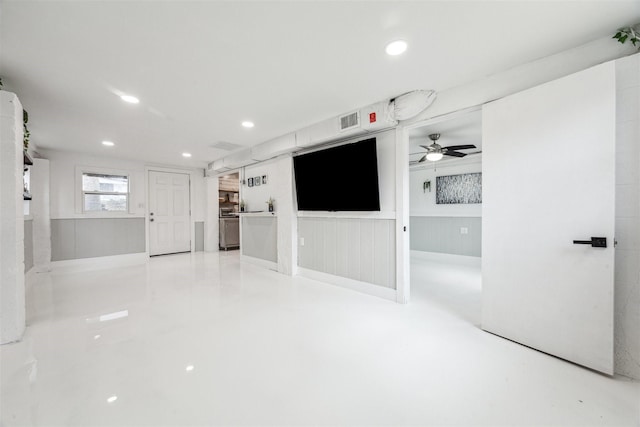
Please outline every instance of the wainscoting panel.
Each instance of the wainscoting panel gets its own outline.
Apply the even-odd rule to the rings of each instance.
[[[33,267],[34,263],[33,252],[33,220],[24,220],[24,263],[25,273],[29,271]]]
[[[243,255],[271,262],[277,263],[277,218],[274,216],[258,216],[242,215],[242,239],[240,247]]]
[[[395,235],[394,228],[395,220],[383,219],[369,219],[329,217],[298,217],[298,224],[299,239],[298,246],[298,265],[303,268],[385,287],[395,289]]]
[[[195,251],[204,251],[204,222],[200,221],[194,223],[195,225]]]
[[[481,217],[446,217],[424,216],[411,216],[410,221],[410,244],[411,250],[459,255],[472,256],[481,257]],[[467,234],[462,234],[461,229],[467,228]]]
[[[145,252],[145,227],[144,218],[84,218],[80,219],[51,219],[52,261],[56,261],[107,256]]]

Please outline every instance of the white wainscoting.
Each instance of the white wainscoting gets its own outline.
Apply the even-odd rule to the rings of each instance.
[[[271,213],[259,212],[261,213],[245,213],[241,214],[242,225],[241,226],[241,243],[240,247],[242,256],[263,260],[269,262],[269,266],[275,264],[277,269],[278,256],[277,255],[277,219],[275,215]]]
[[[395,241],[395,220],[385,219],[308,217],[298,217],[298,266],[307,270],[312,270],[396,290]]]

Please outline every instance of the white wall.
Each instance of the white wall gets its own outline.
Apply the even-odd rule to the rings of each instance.
[[[615,257],[615,360],[616,372],[640,380],[640,333],[637,328],[640,323],[640,138],[640,54],[616,61],[617,106],[616,139],[616,238],[618,242]]]
[[[351,288],[395,300],[396,278],[395,235],[396,231],[396,130],[391,130],[376,134],[380,201],[381,212],[318,212],[306,211],[298,213],[299,242],[297,242],[299,258],[298,265],[302,268],[301,273],[315,279],[319,278],[330,283]],[[371,138],[371,135],[356,138],[354,141]],[[330,171],[330,173],[340,173],[340,171]],[[380,288],[386,288],[383,293]]]
[[[118,219],[147,218],[147,204],[146,171],[150,169],[163,171],[189,173],[191,185],[192,223],[192,247],[195,247],[195,222],[201,222],[206,220],[206,199],[204,179],[204,171],[200,169],[182,169],[147,164],[143,161],[124,160],[106,156],[100,157],[71,152],[52,150],[39,150],[40,154],[49,160],[50,180],[50,217],[56,224],[52,233],[52,246],[54,254],[64,249],[69,249],[64,235],[65,231],[75,229],[72,225],[60,223],[59,220],[100,219]],[[128,174],[130,182],[129,208],[127,213],[115,212],[108,212],[82,213],[81,176],[83,170],[91,170],[102,171],[106,173],[119,171]],[[147,221],[142,221],[144,229],[135,231],[148,236]],[[115,228],[126,234],[125,227]],[[84,240],[84,236],[74,238]],[[118,253],[123,248],[116,248]]]
[[[118,159],[107,157],[97,157],[71,152],[52,150],[40,150],[41,155],[50,161],[50,215],[52,219],[84,218],[101,217],[145,217],[146,209],[145,168],[144,162]],[[82,213],[81,196],[81,189],[77,174],[82,167],[99,168],[114,170],[120,170],[129,173],[130,185],[129,211],[125,214],[119,213]]]
[[[147,201],[147,190],[145,186],[145,167],[152,167],[143,161],[126,160],[110,157],[99,157],[70,152],[53,150],[39,150],[42,156],[50,161],[50,214],[52,219],[106,217],[142,217],[146,215]],[[81,189],[79,185],[78,174],[84,167],[111,170],[120,170],[129,173],[130,183],[130,191],[129,210],[126,214],[105,212],[97,213],[82,213],[81,198]],[[202,169],[185,169],[191,176],[192,194],[198,195],[193,200],[192,221],[205,221],[204,177]],[[159,170],[176,168],[160,165]]]
[[[396,134],[395,130],[389,130],[378,134],[361,136],[348,141],[353,142],[372,138],[376,138],[378,165],[378,174],[380,205],[380,212],[330,212],[300,211],[297,215],[308,217],[342,217],[391,218],[395,218],[396,204],[396,156],[395,154]],[[327,171],[333,173],[340,173],[340,171]],[[357,163],[352,166],[357,169]]]
[[[33,197],[30,202],[31,212],[33,219],[33,261],[37,272],[45,272],[50,270],[51,254],[51,229],[50,206],[50,162],[46,159],[34,158],[31,170],[31,193]]]
[[[0,344],[16,341],[20,340],[25,329],[26,319],[24,262],[24,222],[23,211],[24,207],[22,198],[23,190],[23,141],[22,106],[17,96],[9,91],[0,91],[0,250]]]
[[[290,196],[282,193],[280,189],[286,182],[291,180],[290,176],[283,177],[278,172],[279,163],[274,159],[269,160],[245,167],[241,169],[240,178],[241,182],[240,193],[240,198],[246,202],[245,211],[253,212],[254,211],[268,211],[268,206],[266,202],[270,197],[276,199],[275,206],[276,211],[282,199]],[[267,183],[258,186],[248,187],[248,178],[261,177],[267,175]]]
[[[276,226],[275,245],[277,254],[276,258],[277,270],[284,274],[291,275],[296,273],[297,247],[295,243],[297,239],[297,221],[294,210],[293,176],[292,161],[291,155],[287,154],[262,162],[242,168],[240,172],[240,198],[246,202],[245,211],[268,211],[268,205],[266,201],[270,198],[275,199],[274,210],[276,217]],[[248,225],[256,222],[249,221],[241,221],[241,230],[242,240],[241,249],[242,253],[259,253],[244,246],[253,240],[247,238],[246,233],[251,233],[252,229]],[[267,175],[267,183],[252,187],[248,187],[248,178],[261,177]]]
[[[439,162],[429,163],[423,168],[419,168],[410,169],[410,187],[409,191],[410,203],[410,216],[473,217],[481,217],[482,204],[436,204],[436,176],[456,175],[460,174],[482,172],[482,164],[479,156],[449,164]],[[423,182],[427,180],[431,182],[431,191],[427,190],[423,191]]]

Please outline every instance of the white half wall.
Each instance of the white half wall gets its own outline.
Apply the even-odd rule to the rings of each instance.
[[[31,192],[33,196],[31,203],[31,214],[33,218],[33,261],[36,272],[45,272],[50,270],[51,256],[51,228],[50,205],[50,162],[46,159],[34,158],[31,170]]]
[[[276,258],[264,255],[268,261],[276,263],[278,272],[289,275],[295,274],[297,269],[297,247],[295,243],[297,239],[297,220],[294,209],[293,168],[292,155],[286,154],[272,159],[242,168],[240,172],[240,198],[246,202],[245,210],[249,212],[267,212],[268,208],[267,200],[271,198],[275,199],[274,206],[275,217],[273,221],[274,228],[277,232],[275,238],[275,250],[277,254]],[[262,253],[254,248],[245,246],[251,242],[258,243],[248,234],[253,230],[247,226],[256,221],[250,220],[247,213],[247,221],[241,221],[241,232],[242,240],[240,249],[242,254],[256,257],[255,253]],[[260,179],[260,185],[248,186],[248,178]]]

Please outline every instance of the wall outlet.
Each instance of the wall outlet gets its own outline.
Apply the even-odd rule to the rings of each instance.
[[[460,229],[460,233],[463,234],[468,234],[468,228],[466,227],[461,227]]]
[[[305,242],[304,237],[300,237],[300,245],[303,246],[305,245]]]

